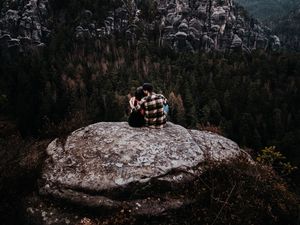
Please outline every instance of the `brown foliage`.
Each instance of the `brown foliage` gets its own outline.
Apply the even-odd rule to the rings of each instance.
[[[207,169],[201,177],[196,181],[192,191],[190,190],[196,197],[199,203],[187,210],[182,213],[191,219],[189,224],[250,224],[262,224],[267,225],[284,224],[289,225],[296,224],[298,213],[299,198],[288,190],[287,184],[275,173],[271,167],[267,167],[256,164],[250,164],[248,160],[243,158],[239,158],[231,162],[222,162],[218,164],[209,162],[206,164]]]
[[[204,131],[207,131],[215,133],[221,135],[223,135],[223,131],[222,131],[221,127],[217,126],[207,123],[208,124],[197,124],[197,129]]]

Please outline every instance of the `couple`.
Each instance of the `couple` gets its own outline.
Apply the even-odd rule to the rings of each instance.
[[[167,120],[166,116],[167,112],[166,108],[167,108],[167,99],[163,95],[154,93],[153,90],[153,86],[149,83],[144,83],[142,87],[137,88],[136,93],[135,91],[135,96],[131,98],[129,102],[131,109],[131,113],[128,120],[129,125],[133,127],[139,127],[146,126],[152,128],[163,128],[165,125]]]

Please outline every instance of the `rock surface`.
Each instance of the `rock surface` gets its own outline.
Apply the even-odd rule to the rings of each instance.
[[[155,41],[160,46],[168,47],[178,51],[185,51],[190,52],[219,50],[218,51],[241,49],[247,52],[250,50],[259,48],[264,49],[268,48],[277,50],[281,40],[272,38],[270,31],[267,27],[262,26],[259,22],[246,16],[245,10],[241,7],[237,6],[232,0],[171,0],[147,1],[149,4],[145,7],[143,1],[135,1],[129,1],[117,10],[111,11],[105,21],[104,26],[97,28],[95,33],[94,26],[84,25],[77,33],[78,41],[88,37],[87,33],[93,34],[90,38],[106,39],[118,33],[124,33],[129,44],[133,45],[140,42],[144,37],[148,37],[148,41]],[[152,7],[155,12],[155,16],[150,21],[142,16],[148,12],[143,12],[139,7],[147,8]],[[89,24],[83,20],[82,24]]]
[[[178,125],[168,123],[166,128],[160,130],[145,128],[130,128],[127,123],[116,123],[102,122],[85,127],[75,131],[65,139],[56,139],[50,143],[47,149],[48,157],[45,163],[40,188],[40,194],[42,198],[53,197],[58,201],[68,202],[74,207],[82,207],[102,211],[117,211],[125,208],[130,210],[132,215],[161,215],[169,210],[173,210],[191,204],[194,200],[182,195],[172,195],[172,193],[179,193],[197,177],[201,174],[201,164],[208,160],[216,161],[234,158],[242,152],[237,144],[228,139],[213,133],[195,130],[188,130]],[[42,218],[40,224],[55,224],[54,220],[59,220],[58,211],[53,204],[42,203],[35,206],[37,200],[31,200],[27,204],[27,214],[33,218]],[[68,221],[73,214],[68,212]]]
[[[280,45],[280,40],[272,37],[269,30],[256,21],[245,16],[245,10],[237,5],[231,0],[155,0],[149,1],[131,0],[129,1],[122,1],[123,5],[119,6],[106,13],[108,15],[104,21],[97,21],[98,15],[95,14],[95,9],[82,9],[82,13],[78,15],[78,24],[74,28],[74,39],[77,44],[83,44],[92,41],[101,41],[109,39],[119,37],[127,41],[128,45],[142,46],[150,42],[165,47],[171,48],[177,51],[189,52],[208,51],[216,50],[221,51],[239,49],[247,51],[259,48],[265,49],[270,48],[277,50]],[[53,20],[51,17],[54,13],[51,7],[51,1],[45,0],[20,0],[18,1],[6,0],[2,2],[2,8],[0,14],[0,46],[5,49],[11,49],[15,52],[24,51],[33,47],[43,47],[47,44],[51,31],[55,30],[55,26],[60,24],[52,24]],[[151,18],[144,18],[148,14],[152,14]],[[241,40],[238,45],[234,44],[237,40]],[[63,11],[68,9],[59,9]]]
[[[48,38],[50,34],[49,23],[49,5],[48,0],[22,0],[16,1],[6,0],[2,1],[2,5],[0,13],[0,45],[2,49],[15,49],[22,52],[32,48],[33,47],[43,47]]]

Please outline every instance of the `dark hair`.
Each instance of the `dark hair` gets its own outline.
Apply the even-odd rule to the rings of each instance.
[[[151,93],[153,91],[153,87],[151,83],[144,83],[143,86],[143,90],[145,91],[149,91]]]
[[[142,86],[141,86],[137,88],[135,92],[135,98],[139,101],[144,97],[143,88]]]

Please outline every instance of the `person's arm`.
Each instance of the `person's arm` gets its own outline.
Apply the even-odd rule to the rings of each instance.
[[[164,95],[160,94],[159,93],[160,96],[163,100],[163,104],[168,104],[168,100],[167,99]]]
[[[138,106],[136,106],[131,110],[136,111],[137,111],[141,110],[146,101],[144,97],[137,105]]]
[[[131,109],[135,108],[135,103],[134,105],[135,101],[135,97],[132,97],[129,102]]]
[[[168,102],[167,98],[163,96],[164,98],[164,104],[168,104]]]

